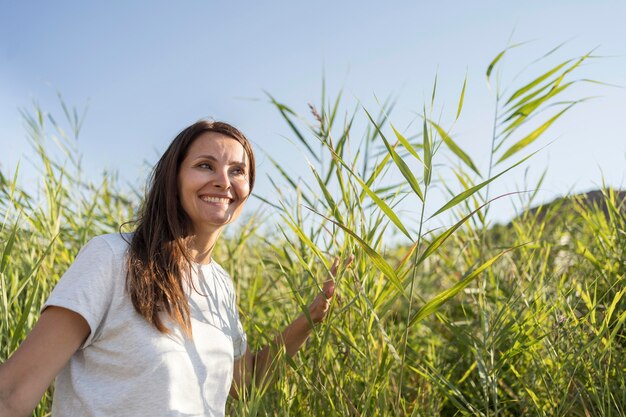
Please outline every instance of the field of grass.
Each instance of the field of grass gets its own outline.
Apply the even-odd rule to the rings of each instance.
[[[378,111],[344,108],[340,96],[328,98],[325,91],[309,115],[300,115],[272,96],[268,97],[305,151],[311,167],[309,180],[293,177],[277,163],[276,198],[264,201],[278,219],[275,229],[261,227],[267,220],[260,214],[240,220],[217,249],[215,257],[235,279],[242,319],[252,347],[262,346],[306,307],[327,275],[331,257],[355,255],[354,264],[337,274],[338,299],[327,321],[317,328],[306,348],[293,359],[277,356],[280,378],[270,387],[255,387],[245,399],[228,402],[227,413],[233,416],[440,416],[465,415],[494,416],[626,416],[626,285],[626,204],[624,196],[606,187],[600,205],[572,197],[536,210],[526,210],[507,225],[492,225],[489,217],[490,185],[532,157],[529,146],[540,142],[551,125],[581,100],[566,96],[585,80],[577,74],[589,54],[543,66],[554,54],[527,70],[525,80],[502,87],[496,74],[509,49],[488,65],[487,74],[495,95],[493,133],[489,166],[481,170],[454,140],[454,124],[463,114],[465,83],[461,84],[453,114],[435,118],[436,90],[408,132],[398,130],[386,104]],[[23,114],[41,175],[39,187],[33,193],[21,185],[19,173],[0,173],[0,361],[10,355],[34,324],[46,296],[84,243],[94,235],[118,231],[121,224],[133,217],[138,193],[123,191],[116,176],[105,175],[96,182],[81,179],[80,157],[72,147],[82,122],[76,112],[66,109],[64,130],[42,109]],[[50,392],[32,415],[48,415]],[[530,208],[535,196],[533,192],[513,196]],[[447,204],[432,206],[434,193],[444,193]],[[51,151],[53,136],[63,152]]]

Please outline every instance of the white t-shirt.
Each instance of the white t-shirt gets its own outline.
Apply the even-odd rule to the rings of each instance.
[[[189,298],[193,340],[185,338],[179,328],[170,321],[164,320],[172,334],[163,334],[135,311],[125,287],[126,271],[125,260],[128,244],[118,233],[96,237],[82,248],[75,260],[54,289],[44,306],[59,306],[77,312],[88,322],[91,332],[84,344],[72,357],[56,378],[52,415],[56,417],[169,416],[224,416],[227,396],[231,385],[234,360],[242,356],[246,349],[246,336],[240,323],[232,281],[228,274],[215,262],[205,265],[194,265],[192,278],[197,291],[189,289]]]

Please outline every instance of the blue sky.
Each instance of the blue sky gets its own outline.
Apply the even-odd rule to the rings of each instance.
[[[582,69],[583,76],[626,86],[625,1],[584,1],[516,2],[495,1],[383,2],[345,1],[289,2],[163,1],[53,2],[0,0],[0,168],[7,173],[30,154],[18,108],[31,109],[33,101],[61,119],[61,111],[56,94],[60,92],[67,103],[80,109],[89,103],[88,113],[79,142],[85,174],[95,178],[104,170],[114,170],[129,183],[140,184],[146,173],[146,163],[152,163],[178,131],[199,118],[208,116],[236,124],[251,138],[260,154],[258,195],[272,194],[266,177],[274,172],[263,150],[296,175],[305,164],[300,152],[286,138],[288,129],[266,99],[264,90],[307,116],[307,102],[319,103],[322,74],[326,77],[329,95],[343,88],[349,110],[359,102],[376,111],[376,97],[396,96],[398,103],[392,117],[397,126],[407,126],[429,98],[434,77],[438,75],[438,112],[453,115],[465,73],[469,77],[465,110],[454,131],[458,142],[485,168],[493,114],[493,95],[486,87],[484,72],[490,60],[512,40],[530,42],[509,56],[503,66],[503,79],[510,79],[533,60],[563,41],[569,40],[557,58],[565,59],[583,54],[595,47],[605,58],[593,60]],[[536,147],[554,141],[527,165],[532,180],[548,166],[548,174],[539,196],[546,201],[570,191],[582,191],[597,187],[604,176],[609,185],[624,187],[626,159],[626,89],[589,86],[576,93],[600,97],[575,108],[550,130]],[[519,168],[493,189],[497,193],[524,187],[524,168]],[[506,219],[513,215],[511,204],[500,204],[496,217]]]

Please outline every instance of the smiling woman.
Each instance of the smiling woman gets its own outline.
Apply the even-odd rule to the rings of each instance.
[[[40,319],[22,345],[0,368],[0,416],[26,416],[35,406],[52,380],[56,376],[52,416],[112,416],[224,416],[227,394],[238,396],[250,383],[253,375],[258,383],[270,381],[276,348],[293,356],[308,338],[313,324],[324,320],[334,293],[332,277],[308,308],[310,320],[301,314],[269,345],[256,352],[250,352],[239,317],[232,278],[210,257],[224,226],[237,219],[254,185],[255,172],[254,155],[247,138],[235,128],[225,123],[202,120],[185,129],[176,137],[154,168],[149,188],[133,233],[96,236],[81,250],[44,305]],[[336,260],[331,271],[334,276],[338,266]]]
[[[251,190],[251,186],[248,180],[249,159],[243,146],[233,138],[216,132],[207,132],[198,137],[189,149],[187,155],[180,166],[178,178],[181,205],[191,221],[194,233],[197,237],[200,233],[210,235],[238,217]]]

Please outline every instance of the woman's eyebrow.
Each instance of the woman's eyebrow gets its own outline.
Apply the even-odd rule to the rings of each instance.
[[[217,158],[212,155],[199,155],[195,158],[196,160],[201,159],[205,159],[214,162],[219,162]],[[244,159],[245,160],[239,161],[235,160],[227,162],[227,165],[241,165],[246,166],[246,160]]]

